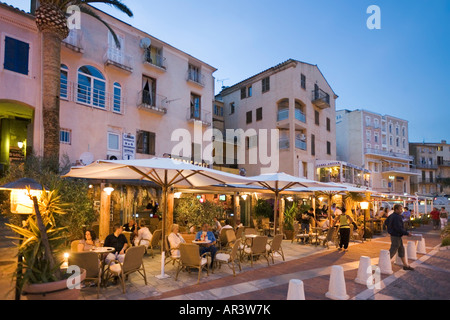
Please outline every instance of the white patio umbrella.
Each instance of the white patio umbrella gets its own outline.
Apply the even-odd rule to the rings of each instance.
[[[221,184],[241,184],[253,181],[241,176],[211,169],[197,166],[187,163],[167,158],[153,158],[151,159],[127,160],[99,160],[87,166],[73,168],[65,177],[92,179],[108,179],[145,180],[154,182],[162,188],[164,196],[162,223],[162,235],[163,243],[162,247],[161,278],[167,277],[164,273],[164,268],[165,224],[168,207],[167,206],[167,197],[169,188],[177,186],[197,187]]]
[[[327,186],[323,183],[322,183],[304,178],[297,177],[284,173],[271,173],[267,174],[264,174],[257,176],[247,178],[254,181],[247,184],[250,185],[259,185],[271,191],[275,194],[274,217],[274,233],[277,234],[277,227],[276,222],[278,212],[278,208],[279,194],[284,191],[294,187],[306,187],[304,188],[313,187]]]

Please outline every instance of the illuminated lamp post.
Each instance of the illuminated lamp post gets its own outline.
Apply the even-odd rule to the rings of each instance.
[[[23,178],[16,181],[0,186],[0,190],[4,190],[11,191],[10,196],[10,213],[22,215],[25,217],[36,212],[38,226],[42,234],[43,241],[45,245],[44,239],[47,235],[42,220],[39,210],[37,199],[43,193],[43,187],[33,179]],[[18,265],[17,272],[22,274],[22,265],[23,257],[19,252],[18,257]],[[16,285],[15,296],[15,300],[20,300],[21,293]],[[50,259],[49,261],[53,261],[53,257],[51,255],[51,251],[49,251]],[[23,217],[22,224],[25,220]],[[21,239],[19,243],[23,243]],[[48,238],[47,243],[48,245]]]
[[[361,209],[364,210],[364,233],[363,238],[365,242],[366,239],[366,215],[369,208],[369,202],[365,201],[360,203]]]

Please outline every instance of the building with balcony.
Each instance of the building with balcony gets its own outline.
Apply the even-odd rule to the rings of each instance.
[[[185,156],[180,154],[174,155],[172,151],[180,142],[180,135],[173,142],[172,134],[175,130],[184,130],[194,141],[194,126],[199,125],[202,134],[212,126],[212,119],[214,95],[214,67],[151,35],[92,7],[93,11],[109,24],[118,37],[121,47],[117,46],[111,33],[102,23],[88,15],[82,14],[81,29],[71,30],[69,36],[63,42],[61,53],[60,127],[61,157],[67,155],[72,163],[87,163],[97,159],[118,159],[145,158],[164,155]],[[15,159],[21,159],[27,151],[42,155],[43,149],[41,62],[42,58],[41,37],[37,29],[34,16],[0,2],[0,38],[8,47],[0,46],[0,83],[1,147],[0,162],[5,166]],[[195,141],[196,149],[202,150],[209,144],[200,138]]]
[[[271,141],[275,136],[271,134],[271,130],[278,130],[278,144],[279,148],[278,171],[315,180],[315,165],[316,159],[327,160],[335,160],[336,156],[335,129],[334,121],[335,115],[335,101],[337,97],[320,70],[316,65],[290,59],[240,82],[230,87],[224,88],[220,94],[223,101],[226,129],[236,130],[241,129],[244,133],[246,139],[237,136],[238,147],[245,148],[246,162],[239,164],[239,168],[245,170],[248,175],[259,175],[262,169],[267,168],[259,156],[258,161],[251,163],[250,159],[255,151],[256,146],[260,151],[263,139],[262,130],[268,131],[269,141],[264,141],[263,149],[270,155],[273,147]]]
[[[389,193],[410,193],[410,178],[417,175],[416,169],[410,167],[414,158],[409,155],[408,134],[408,121],[387,115],[382,115],[366,110],[338,110],[336,113],[337,156],[338,160],[349,162],[370,171],[372,188],[377,191]]]
[[[370,189],[372,187],[371,182],[371,172],[368,170],[343,161],[323,161],[317,160],[316,165],[317,181],[328,183],[330,182],[335,183],[339,183],[348,184],[357,187],[366,188]]]
[[[420,143],[410,143],[410,154],[414,155],[415,159],[414,165],[416,166],[419,176],[411,180],[411,189],[421,195],[430,196],[444,195],[449,194],[450,181],[450,145],[444,140],[439,143],[428,143],[424,142]]]

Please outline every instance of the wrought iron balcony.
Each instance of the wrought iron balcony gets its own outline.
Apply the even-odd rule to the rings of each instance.
[[[312,103],[321,109],[329,108],[330,106],[330,95],[322,90],[320,89],[316,89],[312,91]]]
[[[166,114],[167,110],[165,106],[167,98],[163,96],[156,94],[146,90],[143,90],[139,92],[138,101],[138,108],[155,113],[160,114]]]

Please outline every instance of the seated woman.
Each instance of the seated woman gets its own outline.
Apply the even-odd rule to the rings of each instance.
[[[168,237],[169,244],[171,249],[178,249],[180,244],[182,243],[186,243],[186,242],[179,232],[179,225],[174,223],[171,227],[171,232]],[[179,258],[180,256],[180,251],[178,250],[171,250],[173,259],[174,258]]]
[[[78,252],[89,251],[94,247],[100,247],[101,245],[99,239],[97,239],[95,232],[91,230],[87,230],[84,235],[84,239],[79,241],[78,248]]]
[[[140,227],[134,240],[134,246],[145,245],[147,249],[150,244],[152,238],[152,234],[145,224],[145,221],[141,220],[139,225]]]

